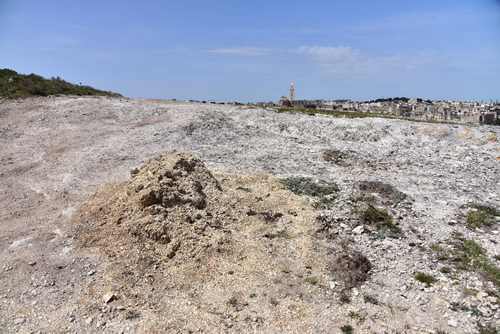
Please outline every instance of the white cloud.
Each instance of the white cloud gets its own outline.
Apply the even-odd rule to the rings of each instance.
[[[427,67],[442,60],[443,57],[431,52],[405,53],[398,52],[391,54],[377,54],[365,52],[359,49],[355,49],[351,47],[337,46],[302,46],[297,49],[298,53],[308,55],[323,70],[332,74],[339,74],[354,75],[364,77],[388,73],[398,71],[413,70]]]
[[[207,50],[207,52],[213,53],[226,54],[236,55],[243,56],[259,56],[267,54],[273,50],[271,50],[266,48],[258,47],[223,47],[219,48],[216,48]]]
[[[308,28],[284,28],[280,30],[280,32],[298,34],[322,34],[323,32],[324,31]]]

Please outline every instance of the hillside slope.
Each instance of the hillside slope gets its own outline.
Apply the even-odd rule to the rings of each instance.
[[[348,333],[352,326],[355,333],[493,333],[499,328],[500,228],[500,128],[421,123],[374,118],[350,119],[319,115],[277,113],[271,110],[157,100],[95,97],[55,97],[0,102],[0,221],[0,271],[2,316],[0,326],[7,333],[51,332],[128,333],[172,332],[285,333]]]
[[[78,85],[67,82],[59,77],[53,77],[50,79],[46,79],[38,75],[34,74],[25,75],[9,69],[0,69],[0,97],[11,98],[22,98],[39,96],[60,95],[96,96],[94,95],[107,96],[121,96],[120,94],[99,90],[89,86],[83,85]]]

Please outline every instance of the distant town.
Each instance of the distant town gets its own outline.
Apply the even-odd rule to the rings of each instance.
[[[347,111],[389,115],[422,120],[451,121],[467,123],[500,125],[500,103],[491,101],[487,102],[465,101],[466,102],[435,100],[424,100],[420,98],[408,98],[404,97],[382,98],[372,101],[356,102],[348,99],[332,100],[295,100],[295,90],[293,81],[290,86],[290,98],[283,96],[276,102],[258,102],[254,104],[257,106],[281,106],[286,107],[309,108],[331,109],[341,111]]]
[[[394,97],[395,98],[380,98],[376,100],[368,101],[352,101],[348,99],[326,100],[296,100],[293,81],[290,86],[290,98],[284,95],[276,102],[272,101],[266,102],[247,103],[246,105],[264,107],[279,107],[323,109],[350,112],[358,112],[374,114],[389,115],[419,120],[434,121],[447,121],[464,123],[500,125],[500,104],[498,101],[480,102],[475,101],[427,100],[420,98]],[[234,102],[226,102],[225,104],[243,105],[242,103]],[[188,100],[192,102],[198,102],[200,101]],[[216,103],[210,100],[209,103]]]

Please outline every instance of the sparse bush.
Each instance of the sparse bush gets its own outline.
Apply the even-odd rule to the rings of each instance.
[[[310,115],[319,114],[323,114],[330,115],[336,117],[356,118],[373,117],[385,117],[379,114],[376,115],[367,113],[353,112],[348,112],[331,110],[311,108],[301,108],[283,107],[278,108],[278,112],[286,112],[294,114],[295,113],[302,113]]]
[[[313,276],[312,276],[308,278],[307,277],[306,281],[313,285],[316,285],[318,282],[319,281],[317,277]]]
[[[342,304],[346,304],[351,302],[351,297],[350,299],[349,291],[346,289],[342,289],[339,294],[339,300]]]
[[[369,222],[372,224],[377,224],[382,222],[391,220],[392,225],[392,221],[387,211],[388,210],[381,210],[376,208],[372,206],[361,212],[361,216],[364,220]]]
[[[348,157],[346,153],[339,150],[333,149],[329,149],[331,150],[325,150],[323,153],[323,159],[328,162],[331,162],[338,165],[342,164],[343,160]]]
[[[494,217],[500,216],[500,211],[493,206],[488,204],[475,203],[471,203],[466,206],[472,209],[465,214],[465,222],[467,227],[471,229],[487,227],[491,227],[494,222]]]
[[[315,181],[311,178],[303,177],[291,177],[279,180],[286,188],[299,195],[306,195],[314,197],[323,197],[335,194],[339,189],[337,185],[333,182],[325,181],[321,180]]]
[[[478,329],[480,334],[499,334],[498,330],[492,325],[490,324],[484,324],[478,323]]]
[[[485,213],[492,216],[500,216],[500,210],[497,209],[493,206],[489,204],[473,203],[472,203],[468,205],[469,207],[477,209],[477,210]]]
[[[375,226],[377,230],[389,229],[393,228],[393,221],[389,214],[388,214],[387,210],[378,209],[370,205],[369,207],[361,212],[361,217],[366,221],[370,223]]]
[[[351,197],[350,199],[353,203],[362,202],[373,202],[375,199],[376,198],[372,195],[362,195],[355,197]]]
[[[443,267],[440,269],[440,272],[445,273],[449,273],[451,272],[451,268],[449,267],[445,267],[447,266]]]
[[[350,318],[354,318],[359,316],[359,315],[356,311],[350,310],[352,311],[349,311],[348,315]]]
[[[378,305],[379,303],[379,302],[375,297],[368,295],[364,295],[363,298],[365,303],[369,303],[374,305]]]
[[[424,272],[417,272],[414,277],[415,277],[415,279],[427,285],[428,286],[432,285],[432,283],[434,283],[436,279],[432,275],[423,273]]]
[[[341,327],[340,328],[343,334],[349,334],[353,333],[353,327],[350,325],[345,325]]]
[[[363,181],[359,183],[359,189],[366,193],[376,193],[380,195],[380,197],[384,198],[389,201],[395,203],[399,203],[403,201],[407,198],[406,194],[400,191],[391,185],[380,181]]]
[[[487,226],[491,224],[489,224],[488,215],[484,212],[476,210],[472,210],[467,213],[466,218],[467,226],[471,229],[480,228],[483,226]]]

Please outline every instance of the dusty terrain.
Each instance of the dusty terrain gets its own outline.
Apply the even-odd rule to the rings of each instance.
[[[422,123],[377,118],[349,119],[284,113],[243,107],[142,99],[56,97],[0,102],[0,333],[147,333],[152,332],[193,333],[341,333],[353,328],[355,333],[492,333],[500,327],[499,290],[494,269],[500,267],[499,216],[489,215],[488,224],[473,226],[465,219],[481,205],[500,209],[500,128]],[[332,195],[318,197],[295,194],[279,181],[284,179],[306,184],[337,184]],[[364,215],[370,208],[388,215],[381,221]],[[435,279],[426,285],[415,278],[419,271]]]

